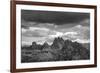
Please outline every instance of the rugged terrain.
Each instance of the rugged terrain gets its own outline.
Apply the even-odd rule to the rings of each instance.
[[[32,45],[30,46],[23,46],[21,49],[21,61],[22,63],[35,62],[39,62],[54,61],[62,61],[77,60],[85,60],[90,59],[90,49],[86,47],[82,44],[77,42],[73,42],[70,40],[65,40],[60,37],[57,38],[56,37],[51,45],[50,45],[46,42],[42,45],[35,43],[37,42],[32,42]]]

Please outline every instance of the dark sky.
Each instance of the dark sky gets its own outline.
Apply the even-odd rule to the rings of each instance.
[[[53,42],[54,38],[59,37],[61,37],[66,40],[66,39],[70,39],[70,40],[79,42],[80,43],[85,43],[89,42],[90,32],[90,17],[89,13],[69,12],[62,12],[46,11],[42,11],[26,10],[21,10],[21,25],[22,29],[21,27],[22,34],[21,32],[22,36],[22,45],[26,44],[32,45],[30,44],[34,41],[40,44],[44,44],[42,43],[47,42],[50,44]]]
[[[68,23],[77,23],[85,19],[89,19],[90,17],[89,13],[82,13],[76,12],[78,13],[74,12],[62,12],[48,11],[38,11],[34,10],[36,11],[30,10],[22,10],[21,13],[21,18],[26,21],[32,21],[40,23],[54,23],[58,25]]]

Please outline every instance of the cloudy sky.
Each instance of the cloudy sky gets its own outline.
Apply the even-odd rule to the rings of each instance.
[[[25,10],[21,10],[21,25],[22,41],[22,45],[32,45],[30,44],[34,41],[40,44],[44,43],[45,41],[49,43],[50,45],[53,42],[54,38],[59,36],[60,37],[61,37],[66,40],[66,39],[70,39],[70,40],[79,42],[80,43],[88,43],[90,38],[89,35],[90,37],[90,27],[89,29],[90,25],[90,15],[89,13],[67,12],[62,12],[46,11],[41,11]]]

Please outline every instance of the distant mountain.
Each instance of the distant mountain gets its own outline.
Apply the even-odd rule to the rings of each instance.
[[[62,49],[64,45],[64,40],[60,37],[56,38],[55,38],[52,45],[50,46],[54,49]]]
[[[87,46],[83,46],[87,44],[82,45],[84,44],[82,44],[77,42],[73,42],[70,40],[65,40],[60,37],[56,37],[58,38],[55,38],[52,44],[50,45],[46,42],[42,45],[35,43],[37,42],[32,42],[32,45],[28,47],[24,47],[26,46],[22,47],[22,63],[23,62],[35,62],[50,61],[56,61],[71,60],[82,60],[89,59],[90,57],[90,50],[85,47]],[[29,60],[27,60],[29,61],[25,60],[28,56]],[[27,53],[31,55],[24,54],[28,52],[29,52],[30,53]],[[23,53],[24,50],[25,53]],[[23,59],[24,56],[25,59]],[[26,50],[28,51],[25,51]]]
[[[46,42],[41,46],[42,49],[46,49],[50,48],[49,44]]]

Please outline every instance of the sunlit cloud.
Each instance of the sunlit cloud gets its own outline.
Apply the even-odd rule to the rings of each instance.
[[[90,40],[82,39],[77,39],[72,41],[76,42],[75,41],[79,43],[90,43]]]

